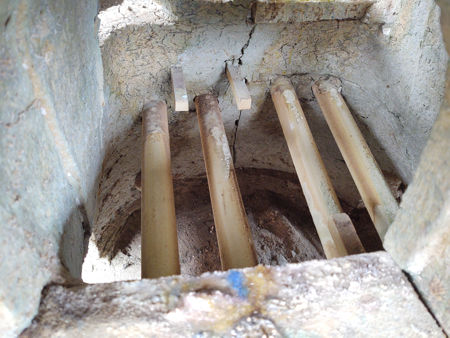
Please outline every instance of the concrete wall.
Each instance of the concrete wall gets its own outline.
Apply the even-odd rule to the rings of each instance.
[[[61,271],[68,270],[73,277],[80,277],[84,248],[84,241],[95,202],[93,191],[102,156],[102,70],[100,52],[97,39],[97,0],[70,1],[30,0],[5,0],[0,7],[0,258],[0,336],[13,336],[27,326],[37,311],[42,289],[48,282],[60,280]]]
[[[446,332],[450,333],[450,149],[450,70],[447,68],[447,86],[445,99],[438,118],[435,124],[412,183],[405,194],[397,216],[385,238],[384,246],[398,264],[409,274],[412,281],[416,286],[429,307]],[[450,50],[450,3],[444,0],[439,2],[442,9],[442,25],[448,52]]]

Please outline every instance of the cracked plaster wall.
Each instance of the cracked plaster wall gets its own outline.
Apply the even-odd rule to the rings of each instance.
[[[239,114],[233,104],[230,89],[224,75],[225,61],[240,63],[243,76],[248,80],[254,103],[251,110],[242,113],[241,129],[252,128],[252,133],[242,133],[260,141],[259,136],[269,139],[274,150],[267,148],[255,154],[248,150],[256,141],[243,138],[237,166],[258,166],[293,171],[290,160],[280,154],[281,135],[271,135],[258,126],[259,120],[272,118],[273,107],[269,104],[264,113],[267,90],[272,80],[279,75],[294,77],[300,96],[313,120],[321,118],[310,90],[310,81],[322,75],[334,75],[343,81],[343,93],[358,120],[365,126],[370,145],[384,169],[399,174],[406,183],[410,182],[416,164],[442,100],[446,56],[439,27],[439,9],[433,1],[398,2],[394,23],[380,25],[382,18],[368,15],[364,20],[334,20],[293,24],[252,24],[249,15],[250,1],[234,2],[223,4],[176,1],[164,3],[129,0],[100,13],[101,24],[100,35],[104,65],[106,90],[109,98],[109,119],[106,131],[107,137],[114,140],[126,131],[138,117],[144,102],[152,98],[166,99],[172,109],[169,67],[177,62],[183,66],[191,107],[195,96],[206,91],[213,91],[219,95],[225,126],[230,138]],[[189,176],[203,172],[201,158],[194,158],[195,164],[189,164],[190,156],[174,156],[174,172]],[[177,133],[191,128],[190,122],[196,114],[172,112],[170,119]],[[191,146],[190,135],[178,134],[171,137],[176,144],[178,137],[187,137],[186,147]]]

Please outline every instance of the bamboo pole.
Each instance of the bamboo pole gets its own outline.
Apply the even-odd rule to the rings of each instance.
[[[313,85],[313,91],[339,148],[353,178],[364,203],[382,241],[388,228],[392,222],[398,209],[398,205],[389,188],[372,154],[348,108],[336,85],[328,80],[322,80]]]
[[[144,141],[142,165],[141,227],[142,238],[141,249],[142,256],[141,270],[142,278],[153,278],[172,275],[180,273],[174,200],[172,176],[171,171],[169,138],[166,103],[160,101],[151,101],[144,106],[143,113],[143,137]]]
[[[363,246],[351,220],[346,213],[333,214],[333,220],[346,248],[349,255],[357,254],[366,252]]]
[[[327,258],[332,258],[344,256],[348,254],[342,239],[334,223],[333,214],[343,213],[321,158],[304,114],[297,97],[294,89],[289,81],[284,78],[277,78],[271,89],[271,94],[296,171],[320,240]]]
[[[238,185],[230,151],[223,124],[217,98],[210,94],[205,94],[195,98],[195,102],[199,125],[204,158],[217,236],[222,269],[240,268],[257,265],[257,260],[248,222]]]

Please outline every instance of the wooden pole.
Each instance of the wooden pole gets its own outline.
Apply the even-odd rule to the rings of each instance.
[[[195,97],[195,102],[199,125],[203,152],[217,236],[222,268],[223,269],[239,268],[257,265],[257,260],[248,222],[238,184],[229,147],[222,120],[217,98],[209,93]]]
[[[180,273],[174,200],[170,158],[169,136],[166,104],[161,101],[151,101],[144,106],[143,113],[143,136],[144,142],[142,164],[142,186],[141,209],[141,232],[142,236],[141,251],[142,255],[141,262],[141,270],[142,278],[154,278],[172,275]]]
[[[322,80],[313,85],[313,91],[339,148],[360,193],[364,203],[381,239],[383,239],[398,210],[398,205],[389,188],[372,154],[348,108],[336,85],[328,80]]]
[[[341,237],[349,255],[357,254],[366,252],[363,246],[351,220],[346,213],[333,214],[333,220],[336,227]]]
[[[348,253],[333,220],[333,214],[343,213],[321,158],[306,119],[295,92],[290,82],[284,78],[278,78],[274,83],[271,89],[271,94],[296,171],[299,179],[318,234],[327,258],[332,258],[344,256]]]

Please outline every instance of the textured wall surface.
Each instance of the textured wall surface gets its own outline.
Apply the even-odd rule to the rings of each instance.
[[[380,252],[330,260],[314,261],[280,267],[258,267],[203,275],[197,278],[176,277],[107,284],[84,285],[71,287],[51,286],[45,292],[39,314],[22,336],[27,337],[43,336],[72,337],[84,336],[131,337],[152,335],[160,337],[212,336],[259,337],[264,336],[281,337],[444,337],[442,332],[419,299],[403,273],[386,253]]]
[[[225,126],[231,138],[235,120],[239,120],[239,129],[244,137],[237,141],[237,167],[253,166],[292,171],[293,167],[285,151],[284,141],[278,132],[276,116],[268,95],[268,89],[273,79],[281,75],[289,76],[298,87],[299,94],[312,121],[321,127],[313,130],[317,135],[319,146],[329,147],[325,125],[321,125],[321,114],[310,91],[310,82],[319,76],[332,75],[342,80],[344,94],[357,119],[365,130],[370,145],[384,169],[399,174],[406,183],[410,182],[416,165],[440,106],[442,98],[446,57],[439,26],[439,9],[432,0],[380,2],[378,6],[383,6],[383,15],[369,12],[362,20],[330,20],[302,23],[254,24],[251,19],[250,2],[236,1],[223,4],[200,1],[167,1],[151,2],[136,0],[126,0],[119,6],[114,6],[101,13],[100,36],[109,109],[107,136],[115,141],[131,127],[139,115],[144,102],[152,98],[166,99],[172,105],[169,71],[171,65],[177,63],[183,66],[191,107],[194,96],[211,90],[219,95]],[[254,103],[251,110],[240,113],[235,108],[224,72],[226,60],[241,65],[241,72],[248,82]],[[172,113],[171,120],[174,128],[173,143],[183,136],[185,149],[177,151],[184,154],[196,149],[191,122],[196,114]],[[191,157],[174,155],[174,173],[189,176],[203,171],[201,159],[185,160]],[[270,148],[253,152],[256,143],[270,142]],[[333,149],[324,154],[325,161],[335,165],[329,158],[336,155]],[[388,14],[393,10],[395,16],[391,19]],[[379,23],[389,19],[393,23]],[[297,5],[307,6],[308,2]]]
[[[0,336],[6,337],[15,335],[28,325],[36,313],[43,286],[59,277],[63,265],[74,277],[80,277],[84,249],[85,231],[89,226],[87,216],[94,211],[95,196],[92,192],[101,161],[102,71],[100,52],[97,39],[97,28],[94,21],[97,13],[96,0],[64,1],[7,0],[2,2],[0,9],[0,235]]]
[[[407,189],[397,216],[387,233],[383,245],[396,261],[411,277],[413,282],[418,288],[429,306],[447,332],[450,332],[450,172],[450,110],[447,105],[442,111],[434,127],[412,185]]]
[[[409,274],[428,305],[446,331],[450,333],[450,70],[447,70],[447,86],[445,99],[439,116],[434,126],[429,140],[425,148],[413,182],[407,190],[405,194],[397,216],[386,236],[384,244],[386,249],[400,266]],[[442,18],[443,30],[447,48],[450,52],[450,3],[446,1],[439,1],[443,13]]]

